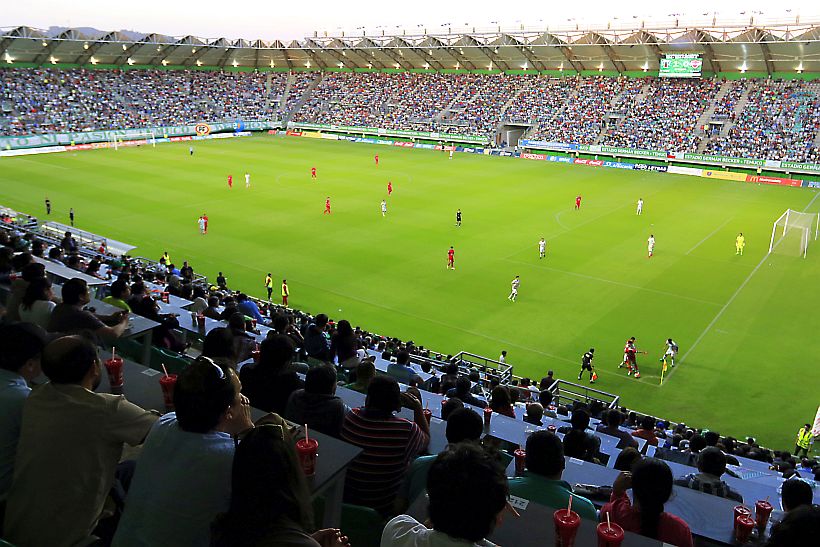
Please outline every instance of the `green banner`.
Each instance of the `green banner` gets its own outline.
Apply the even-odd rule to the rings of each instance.
[[[798,162],[781,161],[779,166],[783,169],[795,169],[808,171],[820,173],[820,165],[816,164],[796,163]]]
[[[754,167],[765,167],[765,160],[759,159],[736,158],[719,156],[688,153],[684,153],[683,159],[702,162],[709,162]]]
[[[290,122],[288,127],[303,129],[322,131],[333,131],[349,133],[405,137],[438,140],[454,141],[476,143],[487,143],[489,139],[487,137],[431,132],[427,132],[404,130],[396,130],[380,128],[308,123],[294,122]]]
[[[117,130],[107,130],[83,132],[72,132],[53,134],[12,137],[0,137],[0,149],[5,150],[50,146],[77,144],[86,144],[96,142],[107,142],[115,138],[125,140],[136,137],[144,137],[146,133],[153,132],[156,138],[190,135],[197,134],[196,129],[201,123],[181,126],[138,128],[132,128]],[[209,128],[210,132],[215,133],[229,131],[262,131],[281,127],[281,123],[274,121],[238,121],[230,122],[205,123]]]

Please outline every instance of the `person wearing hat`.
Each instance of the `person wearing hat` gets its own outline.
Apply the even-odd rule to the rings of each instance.
[[[579,373],[578,380],[581,380],[583,374],[585,370],[588,370],[590,375],[589,383],[594,383],[595,379],[594,367],[592,363],[594,358],[594,348],[590,348],[588,352],[585,352],[582,356],[582,363],[581,370]]]
[[[810,423],[805,423],[803,427],[797,432],[796,445],[794,453],[795,457],[800,457],[801,452],[807,457],[811,446],[813,443],[813,435]]]

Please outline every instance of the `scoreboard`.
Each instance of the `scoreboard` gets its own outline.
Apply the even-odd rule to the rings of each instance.
[[[660,63],[659,77],[672,78],[700,78],[701,76],[703,63],[701,54],[694,53],[692,54],[665,54]]]

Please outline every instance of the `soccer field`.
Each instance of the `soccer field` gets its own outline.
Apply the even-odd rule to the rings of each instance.
[[[517,375],[539,378],[550,368],[560,378],[576,380],[582,352],[594,346],[600,389],[620,394],[626,406],[737,436],[754,435],[774,448],[793,447],[793,432],[813,417],[818,405],[817,334],[820,330],[820,241],[810,245],[807,259],[777,253],[765,259],[773,222],[788,208],[816,212],[820,209],[818,191],[457,153],[451,161],[441,152],[308,139],[258,137],[196,142],[194,156],[189,158],[188,143],[0,159],[0,200],[1,204],[43,217],[45,196],[53,202],[52,220],[67,222],[68,208],[75,208],[77,226],[138,246],[134,254],[157,258],[167,249],[177,265],[187,258],[196,271],[215,279],[218,270],[224,271],[231,286],[262,297],[264,274],[289,281],[291,306],[339,319],[444,352],[465,350],[495,358],[505,349]],[[618,368],[626,338],[636,336],[642,375],[637,381]],[[668,336],[680,344],[679,364],[659,387],[660,355]],[[507,300],[513,276],[522,276],[517,303]],[[197,218],[206,212],[210,219],[208,236],[198,235]],[[745,255],[735,255],[734,241],[739,231],[747,237]],[[653,233],[657,241],[655,257],[647,259],[647,239]],[[446,269],[447,249],[455,247],[455,270]],[[547,258],[538,258],[538,239],[547,237]],[[644,199],[643,216],[634,214],[637,198]],[[463,226],[455,227],[456,208],[463,211]],[[327,196],[332,202],[332,215],[322,214]],[[580,211],[573,210],[576,194],[584,196]],[[251,172],[252,188],[245,189],[244,172]],[[380,214],[381,199],[387,199],[388,215]],[[229,173],[234,176],[233,190],[225,184]],[[312,165],[318,169],[317,181],[309,177]],[[394,193],[387,197],[387,181],[392,181]]]

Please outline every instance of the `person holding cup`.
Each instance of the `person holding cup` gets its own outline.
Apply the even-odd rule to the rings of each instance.
[[[605,518],[606,513],[610,514],[612,522],[616,523],[626,530],[679,547],[693,547],[693,538],[688,525],[680,517],[664,512],[664,505],[672,495],[673,483],[672,471],[665,462],[654,458],[644,458],[633,465],[632,472],[621,472],[614,482],[610,502],[603,506],[600,514]],[[630,487],[633,491],[634,505],[630,500],[626,492]]]
[[[298,545],[306,547],[346,547],[350,544],[338,529],[325,529],[310,533],[313,528],[313,510],[307,485],[291,441],[282,425],[263,425],[253,429],[244,436],[236,449],[233,463],[230,506],[226,512],[218,516],[213,525],[211,543],[212,547],[226,547],[240,545]]]
[[[219,365],[207,357],[200,357],[180,372],[174,388],[173,399],[175,411],[164,415],[151,429],[138,462],[126,501],[126,507],[112,544],[117,547],[152,545],[179,545],[208,547],[210,539],[209,528],[214,518],[229,507],[231,491],[231,473],[237,436],[253,427],[248,399],[240,393],[241,384],[234,370],[227,365]]]

